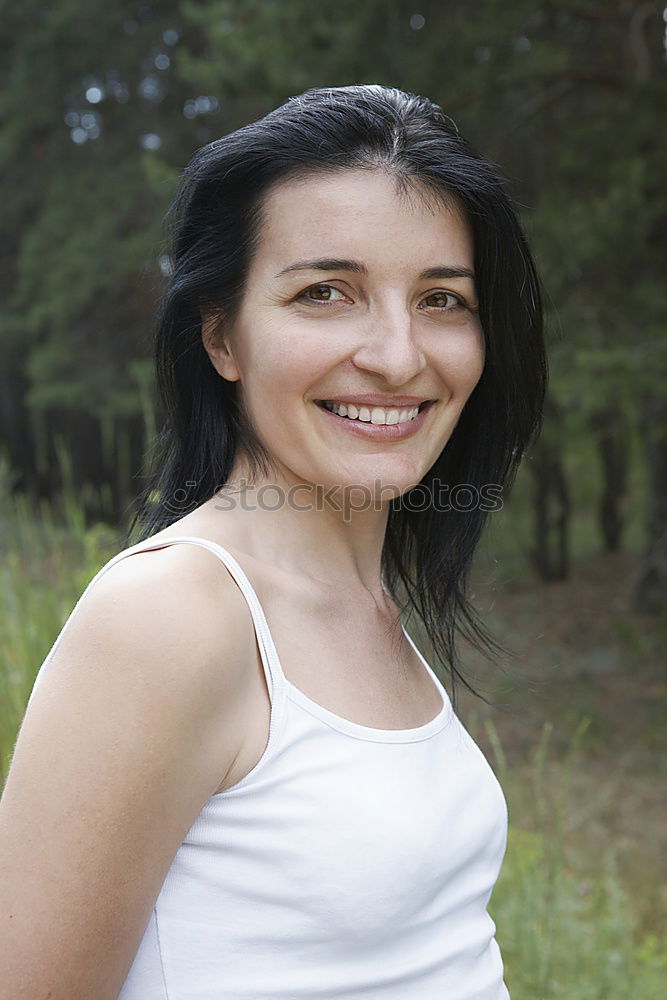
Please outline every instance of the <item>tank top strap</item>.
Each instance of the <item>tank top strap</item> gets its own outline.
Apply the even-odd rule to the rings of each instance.
[[[262,606],[247,576],[237,561],[228,550],[217,543],[203,537],[183,535],[161,540],[147,539],[123,551],[112,562],[122,556],[164,547],[174,544],[195,544],[207,549],[217,556],[224,564],[246,599],[252,618],[264,671],[271,700],[273,702],[276,689],[283,679],[283,672]]]

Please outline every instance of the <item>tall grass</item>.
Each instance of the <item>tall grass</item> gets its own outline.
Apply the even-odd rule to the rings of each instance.
[[[71,485],[67,456],[61,455],[64,489],[55,504],[31,501],[21,495],[12,495],[7,488],[9,480],[5,461],[0,460],[0,780],[4,784],[17,734],[36,674],[74,605],[88,583],[105,562],[122,546],[122,533],[104,524],[87,524],[81,500]]]
[[[596,835],[589,837],[572,822],[572,775],[587,765],[581,743],[590,720],[583,718],[573,733],[566,757],[554,758],[550,753],[551,724],[544,725],[539,745],[528,768],[520,769],[507,759],[493,723],[488,720],[483,724],[495,758],[494,767],[508,799],[510,826],[506,859],[490,906],[506,968],[506,981],[513,1000],[664,1000],[667,983],[667,928],[657,928],[655,932],[642,931],[642,900],[620,877],[617,862],[617,846],[612,839],[600,843]],[[594,792],[595,779],[591,778],[589,793]]]

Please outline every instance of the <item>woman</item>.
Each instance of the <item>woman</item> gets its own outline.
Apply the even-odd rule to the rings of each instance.
[[[0,812],[0,895],[9,911],[1,952],[13,999],[236,1000],[369,997],[379,1000],[499,1000],[508,995],[487,904],[505,852],[506,807],[498,782],[459,720],[444,688],[401,625],[402,612],[416,610],[452,682],[461,677],[453,639],[458,627],[489,651],[493,644],[464,595],[469,566],[492,500],[512,481],[524,449],[539,428],[546,376],[538,280],[514,211],[493,168],[470,148],[437,106],[423,98],[375,85],[312,90],[198,152],[184,173],[173,209],[173,266],[156,334],[158,378],[167,418],[154,480],[140,511],[143,540],[118,553],[91,581],[41,669],[18,740]]]

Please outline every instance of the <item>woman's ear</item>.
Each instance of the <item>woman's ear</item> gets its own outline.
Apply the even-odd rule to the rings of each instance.
[[[215,369],[221,377],[229,381],[238,381],[241,376],[229,343],[229,338],[221,333],[221,320],[218,314],[202,314],[202,343]]]

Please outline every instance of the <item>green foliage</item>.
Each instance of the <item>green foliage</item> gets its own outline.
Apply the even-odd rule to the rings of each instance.
[[[554,849],[553,834],[548,829],[540,833],[518,830],[510,832],[507,856],[494,896],[493,914],[498,926],[498,938],[505,961],[506,979],[512,1000],[622,1000],[630,996],[643,1000],[660,1000],[664,986],[664,971],[667,966],[667,938],[637,934],[636,902],[620,881],[611,850],[607,849],[585,879],[573,864],[564,850],[555,859],[548,854]]]
[[[637,901],[618,873],[615,842],[599,845],[573,836],[568,830],[573,797],[571,774],[587,766],[582,741],[591,720],[583,717],[575,730],[565,757],[556,760],[550,749],[552,725],[546,724],[530,769],[518,777],[509,764],[492,722],[486,722],[487,735],[495,751],[496,769],[509,800],[510,824],[507,853],[490,909],[497,926],[497,936],[505,962],[507,984],[513,1000],[624,1000],[631,995],[639,1000],[658,1000],[662,997],[667,959],[667,938],[642,932]]]
[[[120,545],[120,536],[104,524],[87,525],[81,497],[68,484],[56,508],[43,501],[37,505],[23,495],[10,495],[6,476],[0,471],[0,533],[3,540],[0,564],[0,593],[2,597],[2,613],[0,617],[0,781],[5,779],[16,737],[37,670],[47,654],[68,615],[89,581]],[[66,484],[71,474],[65,467],[64,476]],[[61,462],[68,463],[65,454],[61,452]],[[5,469],[6,463],[1,462],[0,470]]]
[[[75,0],[61,0],[48,6],[29,0],[20,6],[5,4],[4,29],[13,35],[0,88],[0,161],[4,169],[6,197],[0,227],[4,243],[2,279],[10,312],[2,331],[15,377],[28,381],[27,408],[50,415],[72,411],[103,421],[111,416],[123,420],[140,413],[142,407],[127,366],[149,353],[149,318],[162,281],[157,264],[160,221],[174,181],[171,175],[166,190],[139,139],[162,130],[160,119],[186,123],[177,110],[181,97],[164,89],[154,62],[165,30],[178,21],[178,4],[164,4],[159,17],[146,6],[138,12],[133,4],[87,4],[85,12]],[[96,104],[85,97],[92,85],[104,96]],[[179,141],[179,128],[171,128],[173,141]],[[157,81],[152,92],[145,82]],[[170,95],[170,110],[162,103]]]

